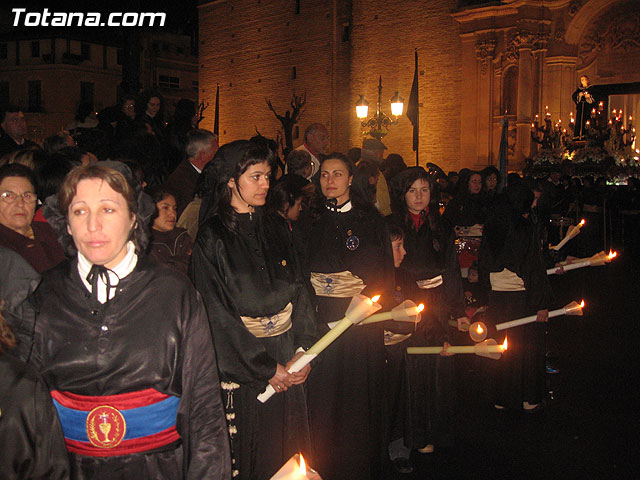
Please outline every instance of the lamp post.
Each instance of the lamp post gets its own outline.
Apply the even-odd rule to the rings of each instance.
[[[368,111],[368,102],[362,94],[356,103],[356,116],[361,122],[362,127],[366,129],[363,133],[379,140],[388,133],[388,127],[398,123],[398,117],[402,115],[404,104],[404,99],[400,97],[399,93],[396,91],[394,95],[390,100],[391,106],[391,117],[386,114],[382,111],[382,79],[380,75],[378,89],[378,96],[376,108],[376,113],[371,117],[367,119]]]

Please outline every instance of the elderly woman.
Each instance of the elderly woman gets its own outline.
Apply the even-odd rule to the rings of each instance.
[[[148,242],[146,228],[154,205],[135,183],[127,167],[117,162],[104,162],[100,165],[75,168],[68,174],[56,198],[51,196],[45,213],[73,258],[46,273],[35,297],[41,311],[37,317],[31,361],[41,373],[49,387],[61,421],[74,479],[104,478],[115,479],[147,478],[162,479],[203,478],[221,479],[230,477],[228,441],[220,398],[215,356],[203,306],[196,291],[182,275],[148,260],[141,255]]]
[[[307,452],[310,444],[306,404],[302,385],[309,372],[309,367],[292,375],[286,371],[302,349],[312,346],[315,339],[314,316],[307,290],[304,285],[295,252],[289,240],[288,226],[280,219],[264,214],[261,207],[265,205],[271,174],[273,154],[266,146],[249,141],[239,140],[221,147],[205,172],[207,185],[211,187],[203,199],[200,215],[200,226],[191,259],[191,276],[205,303],[215,341],[223,387],[227,392],[226,405],[237,479],[269,479],[294,453]],[[269,383],[278,393],[266,403],[260,403],[256,398]]]
[[[329,330],[328,324],[342,319],[353,295],[360,293],[367,296],[382,295],[382,302],[392,305],[394,271],[391,242],[384,219],[373,205],[371,193],[365,180],[362,192],[354,181],[355,165],[342,154],[332,153],[323,160],[320,167],[320,183],[322,194],[316,207],[310,211],[311,225],[307,242],[312,283],[316,294],[319,328],[323,334]],[[361,479],[381,478],[383,423],[384,330],[379,324],[352,327],[322,353],[322,361],[312,372],[309,382],[309,403],[312,432],[315,451],[312,465],[327,480],[340,478]]]
[[[3,445],[0,449],[0,464],[2,468],[1,477],[6,480],[21,479],[39,479],[64,480],[69,478],[69,466],[59,421],[48,390],[41,378],[33,368],[5,353],[15,347],[15,339],[0,310],[0,402],[1,407],[0,436],[3,440]]]
[[[64,260],[64,253],[56,238],[55,233],[47,223],[33,221],[36,207],[37,196],[35,192],[33,176],[31,170],[21,164],[8,164],[0,168],[0,244],[20,254],[40,273],[56,265]]]

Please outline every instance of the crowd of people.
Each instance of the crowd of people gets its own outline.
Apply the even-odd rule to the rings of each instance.
[[[601,179],[567,177],[559,168],[538,179],[511,173],[505,181],[494,167],[446,173],[436,165],[409,167],[378,139],[368,139],[345,154],[330,151],[327,127],[315,122],[306,129],[303,144],[280,159],[276,143],[260,136],[221,145],[213,133],[199,128],[194,102],[180,101],[168,126],[162,121],[163,97],[148,91],[139,99],[125,96],[120,105],[96,115],[82,108],[69,129],[46,139],[42,148],[27,140],[24,114],[15,107],[2,112],[0,175],[0,295],[1,439],[12,438],[12,448],[0,449],[1,478],[146,478],[269,479],[295,453],[301,452],[323,479],[379,479],[389,460],[400,474],[412,472],[411,451],[427,454],[455,442],[456,384],[464,378],[470,363],[447,352],[450,344],[472,343],[466,332],[473,321],[497,322],[536,313],[538,321],[514,330],[501,360],[473,359],[487,380],[483,399],[498,408],[531,413],[543,409],[545,364],[544,324],[553,301],[546,271],[563,260],[598,252],[606,235],[599,228],[557,252],[547,247],[558,242],[569,224],[586,217],[594,225],[602,225],[603,210],[617,204],[632,210],[640,192],[635,178],[627,191],[611,193]],[[290,372],[291,365],[342,317],[356,294],[379,295],[384,312],[408,300],[427,307],[414,322],[387,321],[352,327],[300,372]],[[442,345],[441,355],[406,355],[407,346]],[[278,393],[264,404],[256,398],[269,384]]]

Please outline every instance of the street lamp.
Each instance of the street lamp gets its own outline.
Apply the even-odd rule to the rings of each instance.
[[[364,135],[369,135],[374,138],[380,139],[388,133],[388,126],[398,124],[398,117],[402,115],[404,104],[404,99],[400,97],[397,90],[394,95],[390,100],[392,118],[382,111],[382,80],[380,75],[379,80],[376,112],[372,117],[367,119],[368,111],[368,103],[362,94],[356,103],[356,116],[361,122],[362,127],[369,130],[364,131]]]

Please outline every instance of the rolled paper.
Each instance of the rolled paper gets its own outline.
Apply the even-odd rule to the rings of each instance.
[[[549,311],[548,317],[550,318],[558,316],[567,315],[582,316],[582,309],[584,305],[584,300],[580,304],[574,301],[561,308],[550,312]],[[535,322],[537,319],[537,315],[532,315],[530,316],[498,324],[495,327],[498,331],[523,325]]]
[[[322,480],[320,476],[313,470],[307,466],[303,457],[301,454],[295,454],[282,466],[270,480]]]
[[[345,313],[345,317],[341,320],[328,332],[322,337],[298,359],[292,364],[288,371],[290,373],[295,373],[301,370],[351,326],[359,323],[365,318],[371,315],[375,312],[381,309],[381,305],[368,297],[357,293],[353,297]],[[269,384],[264,391],[256,397],[260,402],[264,403],[276,393],[275,389]]]
[[[446,349],[448,353],[463,354],[475,354],[489,358],[495,359],[499,359],[506,348],[505,344],[499,346],[494,339],[487,339],[482,342],[469,346],[450,346]],[[440,346],[430,346],[426,347],[407,347],[407,354],[439,354],[443,351],[444,347]]]
[[[585,259],[581,259],[571,262],[572,263],[560,262],[565,272],[576,269],[591,266],[603,266],[617,256],[617,252],[611,252],[607,255],[603,250],[589,258]],[[554,267],[547,270],[547,275],[557,274],[559,267]]]
[[[558,245],[549,247],[554,250],[559,250],[569,241],[574,238],[579,234],[581,229],[584,225],[586,223],[584,219],[582,219],[581,222],[576,225],[572,225],[568,227],[567,232],[565,236]]]
[[[419,314],[425,308],[422,304],[418,306],[411,300],[405,300],[405,301],[393,308],[392,311],[376,313],[370,316],[361,322],[362,325],[366,324],[375,323],[388,320],[393,320],[403,322],[411,322],[415,323],[419,322]]]

